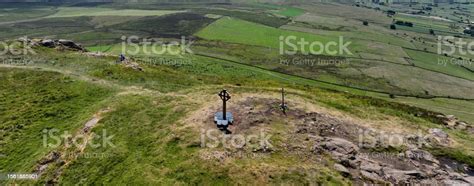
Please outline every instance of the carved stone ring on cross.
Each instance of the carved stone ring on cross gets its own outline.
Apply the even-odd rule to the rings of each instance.
[[[220,98],[224,101],[227,101],[231,99],[231,97],[226,90],[224,90],[219,93]]]

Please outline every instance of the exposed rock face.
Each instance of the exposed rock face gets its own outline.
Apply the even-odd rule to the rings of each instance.
[[[325,138],[319,143],[321,144],[317,146],[316,145],[315,150],[320,151],[326,151],[332,154],[333,157],[341,163],[345,162],[349,162],[350,160],[354,160],[359,150],[359,148],[351,142],[340,138]]]
[[[436,160],[432,154],[424,150],[417,149],[413,149],[405,152],[406,157],[412,160],[420,161],[420,162],[433,164],[438,165],[439,165],[439,161],[437,159]]]
[[[317,153],[323,152],[329,154],[338,163],[333,167],[344,176],[355,178],[360,177],[367,181],[368,180],[375,183],[379,183],[388,182],[394,184],[428,184],[433,185],[452,184],[471,185],[474,181],[474,177],[468,176],[464,174],[460,174],[440,166],[440,162],[433,155],[427,151],[419,149],[410,149],[403,153],[397,156],[399,164],[395,163],[391,164],[375,158],[370,158],[360,155],[360,149],[353,143],[347,140],[335,137],[331,138],[326,137],[320,139],[314,147],[314,152]]]
[[[381,131],[358,124],[340,117],[335,117],[327,113],[307,112],[290,105],[290,110],[284,115],[275,105],[280,105],[279,100],[250,97],[240,104],[242,108],[231,110],[236,114],[241,115],[239,124],[234,126],[233,132],[237,133],[251,130],[255,127],[270,125],[272,119],[277,118],[284,120],[290,120],[288,128],[292,129],[281,147],[290,152],[303,158],[308,162],[320,163],[329,167],[338,172],[343,176],[351,179],[357,185],[371,184],[382,185],[444,185],[448,184],[463,185],[474,185],[474,177],[470,176],[473,170],[468,166],[450,159],[441,157],[437,158],[422,148],[436,144],[424,138],[437,139],[444,141],[451,141],[450,136],[443,130],[435,128],[415,134],[400,134],[395,131]],[[278,152],[280,147],[275,147],[271,152],[254,149],[250,152],[260,154]],[[400,146],[390,143],[391,137],[395,137],[397,143],[400,136],[403,142]],[[218,152],[214,159],[222,159]],[[228,154],[232,158],[236,158],[236,155]],[[329,155],[331,161],[325,160]],[[211,115],[208,121],[212,121]],[[205,158],[211,156],[206,154]]]
[[[433,144],[439,145],[442,146],[450,146],[452,142],[452,140],[450,139],[448,134],[441,129],[435,128],[431,128],[433,129],[429,129],[428,133],[430,133],[424,138],[428,141]]]
[[[335,170],[339,171],[341,174],[347,177],[348,176],[351,174],[347,168],[340,164],[335,164],[334,166]]]
[[[58,43],[63,46],[67,47],[67,48],[81,51],[85,51],[85,49],[80,45],[70,40],[59,39],[58,41],[57,39],[57,43]]]
[[[88,51],[79,44],[74,42],[74,41],[62,39],[57,40],[47,39],[35,39],[19,38],[18,41],[25,42],[29,45],[34,47],[35,46],[40,46],[44,47],[62,49],[78,51],[86,52]]]
[[[55,43],[53,40],[47,39],[48,40],[43,40],[39,41],[38,45],[39,44],[41,46],[48,47],[52,48],[55,47],[56,44]],[[35,45],[34,43],[33,45]]]
[[[437,115],[436,117],[442,121],[444,125],[448,127],[448,128],[455,129],[466,130],[470,131],[471,128],[472,130],[472,127],[465,122],[463,121],[461,121],[453,115]]]

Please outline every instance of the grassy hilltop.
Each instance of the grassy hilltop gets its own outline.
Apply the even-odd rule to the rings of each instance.
[[[394,178],[383,178],[381,171],[368,172],[348,161],[342,161],[330,151],[319,145],[341,140],[343,145],[357,144],[362,140],[372,140],[373,136],[358,137],[359,131],[407,136],[407,141],[400,145],[383,146],[384,138],[372,147],[357,149],[353,158],[359,160],[365,154],[371,163],[378,162],[383,169],[409,171],[401,177],[414,181],[433,179],[459,181],[471,179],[474,162],[473,124],[474,120],[474,74],[471,54],[455,53],[451,55],[438,54],[438,36],[455,35],[467,41],[473,41],[471,36],[464,34],[457,5],[447,4],[432,8],[431,16],[412,16],[408,10],[417,10],[425,5],[419,4],[410,7],[400,4],[388,6],[370,4],[300,2],[296,3],[278,3],[231,1],[231,3],[124,3],[0,4],[0,39],[10,42],[25,35],[29,38],[69,39],[82,44],[89,52],[72,51],[62,48],[32,47],[36,54],[20,55],[7,54],[0,56],[0,173],[39,173],[39,180],[0,180],[3,184],[112,184],[116,185],[197,184],[304,184],[347,185],[367,183],[402,183]],[[202,147],[203,131],[216,129],[211,117],[221,104],[217,93],[224,88],[230,91],[229,110],[236,114],[236,124],[229,128],[236,135],[258,135],[262,131],[271,135],[272,148],[252,147],[252,139],[241,148],[229,148],[221,145],[215,148]],[[126,55],[133,65],[117,64],[117,57],[122,51],[122,36],[136,36],[168,42],[181,42],[181,37],[192,39],[191,52],[181,55],[146,53],[144,44],[136,43],[140,51],[135,55]],[[294,55],[280,55],[280,36],[293,36],[323,43],[338,41],[340,37],[351,43],[348,47],[352,54],[305,54],[300,50]],[[69,146],[65,144],[81,135],[80,141],[100,143],[103,130],[111,136],[112,146],[95,148],[91,146]],[[66,132],[71,135],[58,146],[44,146],[44,136],[47,129],[57,129],[60,134]],[[421,160],[414,159],[380,160],[369,155],[382,154],[391,158],[421,151],[434,157]],[[278,108],[281,88],[285,88],[290,109],[285,116]],[[433,174],[425,172],[425,168],[442,170],[453,165],[460,165],[450,172]],[[418,133],[427,138],[419,148],[412,147]],[[412,22],[413,26],[397,25],[395,30],[389,27],[398,20]],[[462,12],[470,15],[471,5],[463,5]],[[387,17],[387,10],[398,11],[393,17]],[[437,128],[448,137],[435,134]],[[450,63],[455,58],[465,63]],[[304,59],[318,63],[296,61]],[[458,119],[446,121],[452,115]],[[182,49],[179,44],[173,50]],[[339,63],[323,63],[333,60]]]

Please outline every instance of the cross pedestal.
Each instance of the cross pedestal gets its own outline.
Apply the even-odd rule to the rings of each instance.
[[[217,112],[214,117],[214,121],[216,124],[218,128],[225,129],[230,125],[233,123],[234,119],[232,113],[226,111],[226,102],[231,99],[231,97],[227,91],[225,89],[218,94],[222,101],[223,101],[223,105],[222,112]]]

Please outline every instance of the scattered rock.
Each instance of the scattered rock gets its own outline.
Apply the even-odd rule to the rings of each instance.
[[[50,164],[59,160],[61,156],[62,155],[58,152],[54,151],[50,153],[45,157],[38,161],[38,165],[37,163],[35,170],[33,171],[38,174],[41,174],[48,168],[49,164]]]
[[[213,152],[209,152],[201,153],[200,157],[204,160],[218,160],[219,162],[223,162],[231,155],[230,152],[224,151],[211,151]]]
[[[252,150],[254,153],[259,152],[265,153],[272,152],[273,150],[272,148],[265,145],[264,146],[260,146],[256,148],[255,148]]]
[[[368,172],[363,170],[360,172],[363,177],[367,179],[379,182],[384,182],[384,180],[378,175],[374,173]]]
[[[417,170],[415,170],[405,171],[396,169],[388,168],[383,168],[384,179],[385,178],[390,181],[397,184],[402,184],[411,183],[413,179],[414,180],[421,179],[425,177],[423,173]]]
[[[431,163],[437,165],[439,164],[439,161],[430,153],[424,150],[417,149],[413,149],[405,152],[406,157],[411,159],[414,160],[420,161],[423,163]]]
[[[350,172],[347,168],[340,164],[335,164],[334,166],[335,170],[339,171],[344,177],[346,177],[350,176]]]
[[[446,179],[442,181],[444,185],[462,186],[468,186],[473,184],[469,184],[463,181],[459,180]]]
[[[453,115],[437,115],[436,117],[440,119],[443,123],[443,124],[452,129],[456,129],[465,130],[469,128],[470,126],[465,122],[461,121]]]
[[[450,146],[451,144],[451,139],[450,139],[448,134],[441,129],[435,128],[429,129],[429,134],[430,135],[426,136],[426,140],[433,143],[437,145],[446,146]]]
[[[338,138],[324,138],[322,142],[314,148],[316,149],[314,150],[322,150],[328,152],[332,154],[334,158],[340,162],[342,162],[345,160],[353,160],[355,159],[355,155],[357,154],[359,149],[356,145],[351,142],[344,139]]]
[[[143,71],[143,69],[138,63],[134,62],[131,61],[127,59],[128,60],[123,61],[122,63],[125,67],[134,69],[135,70],[139,71]]]
[[[463,177],[465,178],[461,179],[470,185],[474,185],[474,176],[466,176],[468,177]]]
[[[467,129],[468,128],[468,124],[464,122],[460,121],[459,121],[457,122],[456,123],[456,129],[463,130]]]
[[[367,172],[380,174],[382,169],[382,168],[379,163],[371,161],[369,161],[365,160],[361,162],[361,164],[360,169],[364,171],[368,171]]]

